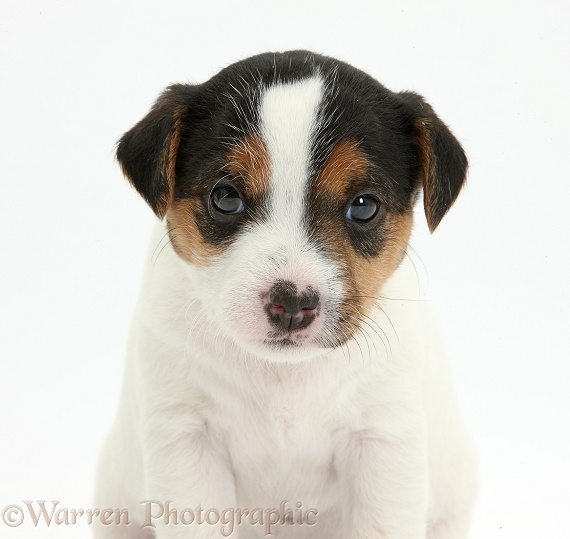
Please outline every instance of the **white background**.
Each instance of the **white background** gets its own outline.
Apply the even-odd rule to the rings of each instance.
[[[481,491],[472,534],[473,539],[570,539],[570,404],[569,241],[570,222],[569,5],[567,1],[364,1],[111,1],[1,0],[0,19],[0,508],[27,499],[60,500],[65,507],[89,508],[97,453],[117,405],[126,335],[139,283],[153,213],[123,179],[114,160],[114,144],[120,135],[143,116],[161,89],[171,82],[202,82],[231,62],[263,51],[306,48],[343,59],[365,70],[394,90],[408,89],[422,92],[463,143],[471,162],[468,186],[432,237],[419,214],[415,245],[427,268],[426,276],[444,325],[464,415],[481,447]],[[87,525],[36,529],[28,522],[11,530],[0,521],[0,538],[89,537]]]

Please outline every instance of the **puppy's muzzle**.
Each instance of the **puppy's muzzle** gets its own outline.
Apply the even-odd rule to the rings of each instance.
[[[277,281],[271,288],[267,296],[267,302],[265,306],[265,310],[271,324],[281,331],[289,333],[293,331],[302,329],[310,325],[318,314],[319,302],[320,298],[316,290],[309,286],[305,291],[299,294],[294,283],[287,281]]]

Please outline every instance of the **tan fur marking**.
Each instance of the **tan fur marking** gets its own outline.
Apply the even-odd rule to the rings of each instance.
[[[169,232],[173,246],[179,256],[184,260],[192,264],[203,267],[209,265],[215,257],[220,255],[223,251],[220,247],[209,244],[204,241],[195,220],[195,216],[198,212],[203,211],[198,202],[191,199],[182,199],[174,201],[167,214],[169,226]]]
[[[344,284],[348,300],[341,308],[344,321],[341,334],[346,338],[359,332],[366,324],[365,319],[378,300],[382,287],[399,265],[404,257],[411,232],[413,219],[413,213],[411,211],[404,215],[392,214],[386,214],[386,236],[384,245],[379,254],[373,258],[367,258],[360,255],[355,251],[347,238],[337,247],[338,255],[346,260],[348,266],[344,278]]]
[[[180,257],[189,263],[203,267],[209,265],[214,258],[222,254],[223,248],[205,242],[196,222],[196,215],[204,210],[198,201],[191,199],[183,199],[177,200],[173,198],[176,158],[181,134],[183,110],[181,110],[175,121],[173,132],[169,144],[168,156],[165,160],[165,173],[168,180],[170,192],[170,199],[166,207],[170,235],[173,246]],[[247,198],[262,195],[266,191],[269,180],[269,158],[263,141],[257,134],[249,136],[233,144],[228,155],[228,169],[231,174],[240,178]]]
[[[435,228],[434,224],[436,209],[435,204],[439,194],[435,191],[440,187],[436,177],[436,159],[432,151],[431,137],[429,127],[429,121],[426,119],[420,119],[415,122],[414,128],[414,132],[418,145],[421,161],[421,178],[424,195],[424,210],[430,231],[433,232]]]
[[[351,181],[362,179],[373,166],[371,162],[361,150],[356,142],[349,140],[343,140],[335,146],[315,182],[315,189],[319,192],[323,192],[340,197],[344,195],[350,186]]]
[[[233,145],[228,155],[228,168],[231,174],[242,179],[246,196],[255,197],[263,195],[268,188],[270,172],[269,158],[266,147],[261,137],[257,134],[251,134]]]
[[[355,295],[359,297],[362,308],[361,313],[367,314],[377,300],[381,288],[400,264],[407,248],[408,241],[411,233],[413,217],[412,211],[404,215],[386,214],[387,223],[386,227],[389,231],[386,238],[386,242],[379,255],[373,258],[364,258],[353,251],[348,257],[354,280],[353,286],[357,289]]]
[[[370,258],[357,253],[346,235],[340,236],[337,226],[333,221],[321,223],[320,233],[336,258],[346,261],[347,269],[344,278],[348,301],[341,307],[343,323],[340,340],[358,331],[363,326],[363,317],[367,316],[377,300],[378,296],[383,285],[399,265],[404,255],[411,231],[413,215],[411,208],[406,214],[388,213],[384,218],[385,222],[382,227],[385,238],[381,250],[377,256]],[[344,140],[337,144],[330,154],[323,168],[316,179],[313,189],[315,193],[326,193],[338,200],[345,200],[354,183],[361,181],[374,169],[375,165],[364,153],[355,141]]]
[[[164,173],[167,181],[168,189],[164,206],[163,216],[172,205],[174,197],[175,173],[177,157],[183,125],[183,116],[187,109],[183,107],[179,107],[176,111],[175,116],[174,125],[168,144],[167,152],[165,152]]]

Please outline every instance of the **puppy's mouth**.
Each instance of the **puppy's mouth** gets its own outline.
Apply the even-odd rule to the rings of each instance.
[[[302,344],[301,343],[292,339],[291,337],[286,337],[279,339],[268,339],[264,340],[264,345],[272,349],[277,350],[288,349],[298,347]]]
[[[301,347],[310,340],[308,335],[301,329],[285,331],[277,329],[268,333],[267,337],[263,340],[263,344],[273,349],[283,349]]]

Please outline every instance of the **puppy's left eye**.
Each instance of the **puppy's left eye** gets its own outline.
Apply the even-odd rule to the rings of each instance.
[[[346,215],[347,219],[356,222],[369,222],[376,216],[380,208],[380,202],[374,197],[370,195],[359,195],[353,200],[348,209]]]
[[[243,213],[245,206],[240,194],[232,185],[223,185],[215,188],[210,195],[211,201],[215,209],[219,212],[226,215],[233,215]]]

